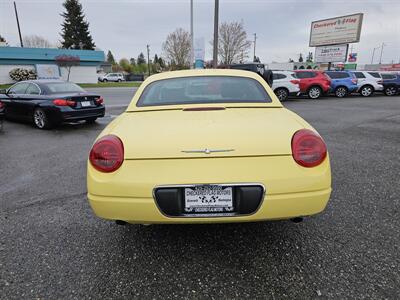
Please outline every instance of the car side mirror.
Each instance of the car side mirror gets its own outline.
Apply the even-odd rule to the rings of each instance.
[[[0,94],[4,94],[7,95],[8,94],[8,90],[6,89],[0,89]]]

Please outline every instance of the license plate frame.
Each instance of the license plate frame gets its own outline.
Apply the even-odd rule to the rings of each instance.
[[[196,185],[192,186],[184,187],[183,192],[183,210],[185,214],[196,214],[194,215],[203,214],[205,215],[210,214],[231,214],[235,212],[234,189],[232,186],[213,185]]]

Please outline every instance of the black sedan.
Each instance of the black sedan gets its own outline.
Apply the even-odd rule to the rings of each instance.
[[[104,116],[105,110],[102,97],[98,95],[88,93],[76,84],[59,80],[31,80],[16,83],[8,89],[0,92],[0,104],[3,108],[6,119],[10,119],[33,122],[35,126],[41,129],[49,129],[63,122],[68,122],[84,120],[90,123],[94,122],[97,118]]]

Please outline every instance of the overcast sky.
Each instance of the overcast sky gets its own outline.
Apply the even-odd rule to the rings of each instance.
[[[297,60],[299,52],[305,54],[315,49],[308,47],[310,26],[311,22],[316,20],[361,12],[365,14],[360,43],[353,44],[354,52],[358,52],[359,64],[370,63],[373,49],[384,43],[383,62],[400,62],[400,0],[301,0],[297,1],[291,0],[270,1],[266,0],[220,0],[220,22],[243,21],[249,39],[253,40],[253,32],[258,34],[256,54],[264,62],[287,62],[290,57]],[[111,50],[117,59],[135,57],[141,52],[146,53],[146,44],[150,44],[151,56],[161,53],[162,44],[168,34],[179,27],[189,30],[190,14],[189,16],[190,0],[139,1],[117,0],[81,0],[87,20],[90,24],[90,30],[97,47],[105,51]],[[38,34],[54,43],[60,40],[62,18],[59,13],[63,12],[62,0],[16,0],[20,19],[22,35]],[[213,38],[213,18],[214,0],[194,0],[194,37],[204,37],[206,41],[206,59],[212,58],[212,49],[208,42]],[[13,7],[12,0],[0,0],[0,33],[13,46],[19,45],[17,27]],[[379,61],[380,49],[375,52],[375,62]]]

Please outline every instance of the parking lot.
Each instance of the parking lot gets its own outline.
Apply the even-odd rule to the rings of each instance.
[[[286,221],[238,224],[202,225],[136,225],[120,226],[94,217],[86,198],[86,161],[89,150],[98,133],[117,115],[123,111],[134,92],[131,88],[108,88],[95,91],[103,94],[107,108],[107,116],[94,124],[69,124],[50,131],[37,130],[28,124],[5,122],[4,132],[0,134],[0,208],[0,299],[41,298],[50,299],[79,298],[266,298],[270,299],[293,298],[307,299],[312,298],[377,298],[396,299],[400,293],[400,181],[400,96],[393,97],[377,96],[366,98],[357,96],[341,99],[326,97],[319,100],[298,99],[285,102],[285,106],[309,121],[323,136],[328,146],[332,166],[333,192],[326,211],[299,224]]]

